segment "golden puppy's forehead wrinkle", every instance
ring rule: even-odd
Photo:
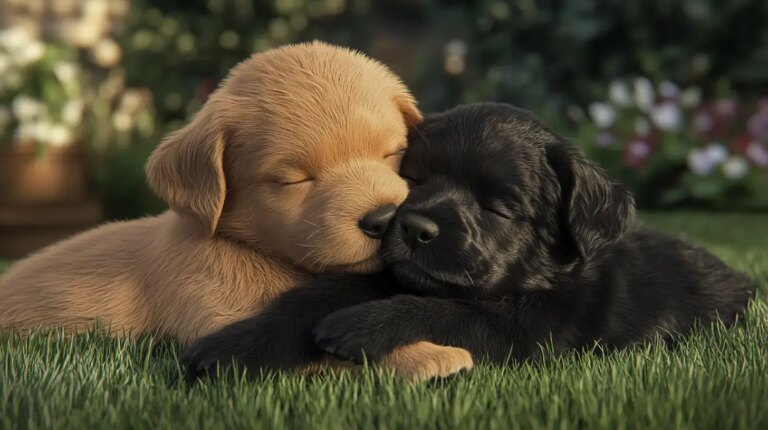
[[[264,122],[266,132],[239,130],[235,133],[237,146],[243,148],[239,155],[255,160],[253,167],[265,172],[272,172],[276,170],[301,170],[311,174],[316,174],[335,165],[357,158],[380,160],[401,148],[406,142],[405,126],[395,118],[387,120],[384,115],[363,109],[355,109],[356,113],[343,115],[338,120],[314,121],[310,118],[304,118],[291,122],[279,124],[276,119],[269,119]]]

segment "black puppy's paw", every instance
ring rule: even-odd
[[[365,306],[356,306],[354,307],[340,310],[324,318],[316,326],[313,332],[315,342],[317,346],[341,359],[350,360],[358,364],[362,363],[365,357],[372,360],[377,360],[391,350],[386,341],[384,334],[379,330],[380,326],[368,313]]]
[[[235,359],[236,353],[232,344],[214,336],[206,336],[196,341],[184,350],[181,360],[186,370],[188,380],[191,381],[205,377],[213,378],[220,372],[229,370]]]

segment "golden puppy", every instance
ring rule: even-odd
[[[107,224],[49,247],[14,265],[0,280],[0,326],[25,331],[42,327],[65,327],[72,331],[89,329],[100,319],[115,333],[150,333],[187,342],[253,313],[279,293],[308,279],[313,274],[329,271],[368,272],[379,269],[378,239],[408,190],[397,172],[406,143],[407,126],[422,120],[409,91],[384,65],[349,50],[315,42],[288,46],[255,55],[238,65],[188,126],[168,136],[151,156],[145,168],[151,187],[172,209],[156,217]],[[400,374],[416,379],[447,374],[473,365],[466,350],[420,343],[399,350],[388,361]]]

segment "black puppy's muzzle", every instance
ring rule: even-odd
[[[416,213],[407,213],[402,216],[399,222],[401,235],[404,242],[413,250],[417,249],[432,242],[440,233],[440,229],[437,223],[426,216]]]

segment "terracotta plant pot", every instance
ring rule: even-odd
[[[20,257],[98,223],[102,218],[102,208],[89,188],[87,156],[75,145],[63,148],[52,148],[39,155],[34,144],[22,144],[0,145],[0,257]]]

